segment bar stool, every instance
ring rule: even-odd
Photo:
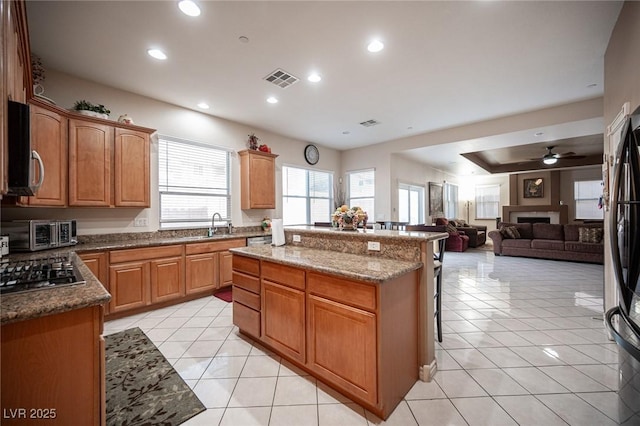
[[[442,323],[441,319],[442,307],[441,299],[442,293],[442,284],[443,276],[442,272],[443,260],[447,238],[444,238],[436,241],[437,250],[434,250],[433,258],[434,262],[434,282],[435,284],[434,299],[435,308],[434,317],[436,321],[437,331],[437,337],[439,342],[442,342]],[[424,225],[406,225],[406,231],[415,231],[430,232],[424,229]]]
[[[442,283],[443,277],[442,270],[443,260],[445,249],[446,238],[437,241],[438,249],[438,253],[434,252],[434,271],[435,291],[434,298],[435,308],[434,317],[436,320],[438,341],[442,343],[442,324],[441,320],[442,306],[441,300],[442,294]]]

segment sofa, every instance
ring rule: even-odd
[[[487,227],[480,225],[471,225],[460,219],[452,219],[436,218],[436,225],[445,225],[450,224],[454,226],[457,231],[469,237],[469,242],[468,247],[475,248],[485,244],[487,236]]]
[[[469,237],[462,232],[456,231],[445,225],[435,225],[435,226],[423,224],[421,225],[407,225],[404,230],[409,231],[432,232],[448,233],[449,235],[445,243],[445,251],[464,252],[469,246]]]
[[[604,231],[602,223],[592,224],[574,224],[518,223],[501,222],[497,225],[499,229],[490,231],[488,235],[492,240],[495,255],[517,256],[596,263],[604,263]]]

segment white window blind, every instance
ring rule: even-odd
[[[230,180],[230,165],[229,152],[224,149],[190,141],[160,136],[159,141],[159,184],[160,206],[160,229],[210,227],[212,215],[216,212],[220,213],[223,219],[230,219],[231,213]]]
[[[375,199],[375,170],[369,169],[370,170],[365,170],[350,172],[347,173],[348,185],[348,205],[351,207],[360,207],[367,212],[370,222],[373,222],[375,217],[374,211]]]
[[[576,210],[575,217],[577,219],[603,219],[603,210],[598,207],[598,203],[599,199],[602,194],[602,182],[594,179],[589,181],[578,181],[574,182],[574,194]]]
[[[327,222],[331,221],[332,205],[332,199],[333,175],[328,172],[283,166],[282,172],[283,190],[283,225],[312,224],[316,222]]]
[[[496,219],[499,215],[500,191],[500,185],[487,185],[485,186],[476,186],[475,191],[476,217],[478,219]]]
[[[407,222],[410,224],[419,224],[424,223],[424,195],[425,191],[424,187],[406,184],[400,184],[398,191],[398,202],[399,222]]]
[[[458,211],[458,186],[454,184],[448,183],[444,183],[444,213],[446,218],[459,218]]]

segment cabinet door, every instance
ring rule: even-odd
[[[150,301],[150,297],[149,290],[150,284],[149,261],[110,265],[109,270],[109,285],[112,298],[110,302],[110,312],[114,313],[123,311],[148,305]]]
[[[177,298],[184,296],[185,290],[183,268],[183,260],[181,256],[172,258],[153,260],[150,262],[151,292],[151,302],[154,303]]]
[[[265,280],[263,280],[261,297],[262,303],[262,337],[264,341],[283,353],[302,363],[305,363],[305,292]]]
[[[150,157],[150,140],[148,134],[127,129],[115,128],[114,157],[114,196],[115,206],[132,207],[150,207],[150,183],[149,179]]]
[[[308,295],[308,328],[307,332],[308,352],[308,367],[321,376],[347,391],[359,397],[373,405],[377,404],[377,355],[376,318],[375,314],[312,295]]]
[[[38,152],[43,162],[45,171],[45,178],[42,185],[34,197],[21,197],[21,200],[26,200],[26,204],[34,206],[67,206],[67,178],[68,174],[67,157],[67,119],[59,114],[31,104],[31,137],[32,149]],[[35,182],[40,179],[38,166],[36,167]]]
[[[69,123],[69,206],[111,206],[111,180],[112,176],[111,165],[111,156],[114,134],[114,127],[70,118]]]
[[[203,254],[186,256],[186,293],[189,294],[210,290],[212,291],[216,289],[218,281],[218,253],[207,253]]]
[[[251,208],[271,209],[275,208],[275,158],[258,156],[254,155],[250,157],[251,182],[252,186],[251,195]]]
[[[219,262],[220,266],[219,271],[219,288],[231,286],[233,283],[233,256],[231,252],[227,251],[219,252]]]
[[[108,260],[106,252],[102,252],[98,253],[84,253],[79,255],[83,262],[91,271],[104,287],[109,292],[108,277]],[[105,304],[105,314],[109,314],[109,306]]]

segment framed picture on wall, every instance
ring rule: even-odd
[[[543,198],[544,194],[543,179],[541,178],[535,178],[533,179],[524,179],[523,182],[524,185],[523,198]]]
[[[429,216],[434,217],[444,217],[443,191],[443,185],[438,183],[433,182],[429,182]]]

